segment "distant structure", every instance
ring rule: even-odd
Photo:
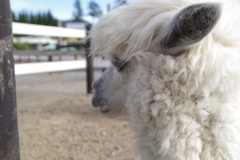
[[[66,28],[80,29],[85,29],[85,27],[86,23],[82,22],[67,22],[66,24]]]
[[[81,21],[77,21],[71,20],[73,21],[63,21],[62,23],[62,27],[70,28],[75,29],[84,29],[85,31],[85,26],[90,25],[90,23],[86,21],[82,20]]]

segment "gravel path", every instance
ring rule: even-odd
[[[86,95],[84,72],[78,72],[69,72],[21,76],[16,77],[17,85],[18,113],[19,125],[20,145],[21,159],[24,160],[103,160],[107,159],[116,160],[139,160],[134,150],[132,137],[133,135],[126,117],[122,117],[117,119],[108,119],[99,114],[99,110],[92,107],[90,103],[91,95]],[[98,72],[95,76],[100,76]]]

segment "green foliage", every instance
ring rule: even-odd
[[[77,21],[81,20],[83,15],[83,11],[81,7],[81,3],[80,0],[75,0],[74,6],[75,10],[74,10],[73,14],[75,21]]]
[[[91,2],[90,0],[89,7],[89,12],[90,10],[89,15],[92,16],[94,18],[98,18],[102,15],[102,11],[98,4],[92,0]]]
[[[12,12],[12,21],[16,21],[16,16],[14,12]]]
[[[29,16],[27,11],[21,11],[18,15],[18,22],[26,23],[29,22]]]
[[[35,24],[46,25],[53,26],[57,26],[57,19],[55,19],[52,15],[50,11],[44,12],[32,13],[34,12],[29,12],[25,10],[24,10],[20,12],[19,12],[17,17],[16,14],[13,12],[12,11],[12,16],[13,22],[17,22],[26,23]]]
[[[23,43],[14,43],[13,45],[16,50],[36,50],[37,46],[37,44]]]

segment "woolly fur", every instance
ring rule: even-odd
[[[172,57],[158,52],[158,36],[161,32],[161,30],[173,17],[177,13],[182,9],[194,3],[207,3],[202,0],[195,1],[189,0],[136,0],[131,4],[112,11],[100,20],[100,21],[93,29],[90,35],[93,44],[92,48],[94,52],[99,52],[111,60],[113,54],[134,64],[134,70],[130,71],[128,88],[126,100],[126,104],[135,134],[136,142],[139,154],[143,160],[240,160],[240,14],[239,5],[237,1],[217,0],[208,0],[207,2],[217,2],[221,3],[221,17],[211,32],[203,39],[186,50],[180,56]]]

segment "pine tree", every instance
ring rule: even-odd
[[[35,15],[31,12],[30,15],[30,23],[33,24],[37,24],[37,20]]]
[[[43,20],[41,12],[39,12],[36,14],[37,24],[43,24]]]
[[[18,14],[18,17],[13,11],[12,14],[12,18],[14,22],[28,23],[33,24],[39,24],[44,25],[57,26],[57,19],[54,18],[50,11],[44,12],[39,11],[39,12],[36,13],[25,11],[24,10],[22,11]]]
[[[29,19],[28,12],[26,11],[21,11],[18,16],[19,18],[18,17],[18,22],[27,23],[29,23]]]
[[[16,22],[16,16],[14,12],[12,10],[12,21],[15,22]]]
[[[47,17],[47,22],[49,25],[56,26],[57,24],[57,20],[55,19],[54,18],[52,15],[51,11],[49,10],[47,13],[46,19]]]
[[[76,0],[74,4],[74,6],[75,10],[74,10],[73,14],[75,21],[79,21],[82,20],[83,12],[81,7],[81,3],[80,0]]]
[[[93,19],[94,21],[94,18],[98,18],[102,15],[102,11],[98,4],[92,0],[91,2],[90,0],[89,7],[89,15],[93,17]]]

